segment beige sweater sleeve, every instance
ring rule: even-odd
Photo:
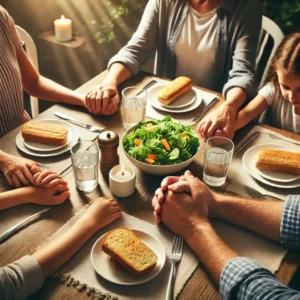
[[[44,277],[41,269],[38,263],[33,257],[29,256],[25,256],[11,264],[4,267],[0,268],[0,299],[24,299],[34,292],[42,287],[44,281]]]

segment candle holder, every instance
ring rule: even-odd
[[[121,164],[123,165],[118,165],[112,168],[109,173],[109,178],[110,190],[115,196],[120,197],[127,197],[133,194],[134,190],[135,190],[136,176],[134,168],[128,165],[127,165]]]

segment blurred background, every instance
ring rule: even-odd
[[[120,48],[126,44],[138,26],[147,0],[53,0],[49,1],[41,0],[0,0],[0,4],[5,8],[14,19],[16,24],[24,28],[33,38],[37,47],[40,73],[45,76],[71,89],[75,89],[106,69],[109,59],[118,52]],[[262,0],[264,14],[276,22],[285,34],[300,30],[300,0]],[[62,14],[73,21],[73,31],[76,35],[76,43],[56,43],[53,38],[53,23],[55,19],[59,19]],[[47,104],[41,102],[40,112],[46,108]]]

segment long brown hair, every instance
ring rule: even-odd
[[[280,90],[277,73],[278,70],[285,72],[292,72],[295,74],[300,76],[300,33],[295,33],[285,37],[278,47],[272,59],[271,63],[265,83],[269,82],[273,82],[276,92],[279,92]]]

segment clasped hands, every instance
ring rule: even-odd
[[[155,195],[152,201],[152,205],[154,209],[154,215],[157,222],[161,222],[169,228],[173,233],[180,235],[185,239],[198,226],[209,223],[208,217],[214,217],[216,212],[216,195],[211,191],[207,187],[201,180],[193,176],[193,175],[190,171],[186,171],[183,176],[179,177],[171,176],[164,179],[161,184],[161,187],[156,190]]]
[[[119,98],[117,87],[117,81],[104,81],[98,85],[93,87],[87,94],[85,98],[85,105],[90,113],[104,115],[110,115],[116,112],[118,108]]]

